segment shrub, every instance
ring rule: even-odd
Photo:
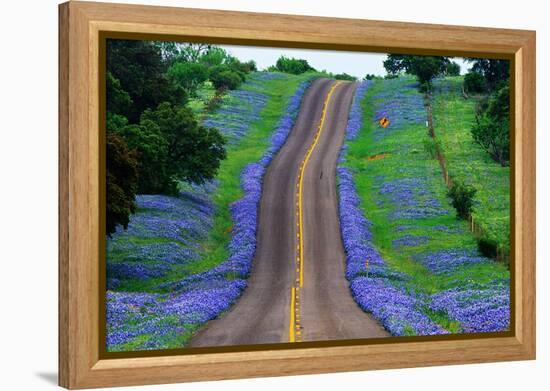
[[[229,68],[222,66],[214,67],[213,71],[211,71],[209,76],[210,80],[214,86],[218,90],[224,90],[228,89],[231,90],[235,89],[244,81],[242,76],[238,73],[229,69]]]
[[[468,72],[464,78],[464,90],[469,93],[482,93],[487,91],[487,84],[484,76],[479,73],[475,72]]]
[[[476,189],[457,180],[453,180],[453,183],[451,187],[448,192],[448,195],[451,199],[453,207],[457,210],[457,217],[464,219],[467,219],[471,212],[474,200],[474,197],[477,191]]]
[[[247,62],[242,62],[235,57],[230,56],[226,64],[232,71],[239,73],[242,77],[244,82],[245,75],[249,73],[257,70],[255,61],[251,60]]]
[[[497,256],[497,250],[498,246],[497,242],[491,239],[485,238],[479,238],[478,241],[478,248],[481,254],[487,257],[492,258],[496,258]]]

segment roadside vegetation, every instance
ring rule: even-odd
[[[451,199],[438,162],[426,146],[433,142],[426,127],[425,95],[419,92],[419,80],[412,76],[401,76],[388,80],[370,80],[360,104],[362,118],[359,130],[348,130],[348,138],[338,170],[342,233],[347,255],[347,275],[352,293],[360,306],[378,318],[393,335],[424,335],[508,330],[510,315],[510,296],[509,273],[506,266],[482,255],[475,235],[470,232],[468,222],[459,217]],[[491,193],[498,197],[505,197],[508,188],[495,188],[485,178],[485,183],[475,182],[477,191],[454,189],[467,198],[472,197],[477,202],[479,194]],[[482,157],[502,171],[473,140],[469,123],[459,133],[470,138],[468,152]],[[456,121],[465,114],[467,107],[447,107],[445,112]],[[470,156],[463,163],[472,164],[480,173],[489,166],[480,164]],[[430,90],[437,90],[445,80],[461,80],[457,76],[431,82]],[[386,116],[391,122],[387,128],[380,127],[378,120]],[[358,123],[356,108],[351,114],[348,126]],[[471,120],[476,115],[473,103],[469,108]],[[449,167],[461,167],[457,161],[450,159]],[[445,152],[448,146],[446,138],[440,141]],[[450,138],[455,132],[453,127],[448,127]],[[463,145],[454,147],[453,151],[462,151]],[[448,101],[448,96],[441,96],[441,100]],[[456,99],[465,99],[459,94]]]
[[[120,114],[109,114],[108,148],[118,149],[108,162],[110,171],[118,172],[117,179],[126,181],[119,186],[122,191],[127,190],[124,214],[114,215],[119,223],[111,228],[111,234],[107,241],[107,348],[111,351],[161,349],[185,346],[198,328],[230,307],[245,287],[255,247],[255,199],[261,195],[247,193],[253,181],[260,181],[254,188],[261,188],[261,174],[250,170],[273,147],[272,136],[281,142],[281,130],[289,131],[306,87],[317,74],[313,72],[296,75],[274,72],[241,71],[244,76],[235,89],[228,85],[218,88],[213,80],[198,70],[199,82],[195,83],[188,80],[182,61],[204,61],[211,68],[220,66],[219,56],[225,53],[214,47],[173,47],[159,44],[157,49],[166,65],[165,81],[177,90],[182,90],[183,104],[160,102],[156,110],[145,109],[134,124]],[[193,167],[188,164],[202,164],[199,160],[176,154],[171,147],[178,136],[164,137],[173,133],[183,134],[196,144],[197,154],[216,152],[216,138],[223,141],[223,159],[219,158],[217,166]],[[117,102],[128,101],[121,82],[111,79],[116,85],[109,96]],[[170,178],[170,186],[163,186],[163,178]]]

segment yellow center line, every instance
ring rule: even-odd
[[[296,342],[297,339],[301,341],[301,329],[297,315],[299,305],[298,298],[298,290],[303,287],[304,277],[304,256],[303,233],[303,179],[306,167],[313,152],[318,143],[323,130],[327,110],[329,102],[334,91],[341,81],[337,81],[330,89],[324,102],[320,122],[312,144],[308,149],[306,155],[300,165],[297,184],[297,211],[296,215],[298,220],[297,225],[298,231],[297,235],[298,243],[297,272],[296,285],[300,285],[291,287],[290,321],[289,328],[289,342]]]
[[[290,316],[289,337],[289,342],[295,342],[295,289],[293,286],[291,289],[291,295]]]
[[[299,238],[300,278],[300,287],[303,287],[304,275],[304,256],[303,233],[303,180],[306,167],[313,152],[321,136],[326,116],[327,108],[331,97],[335,89],[341,82],[337,81],[330,89],[324,102],[320,123],[313,142],[308,151],[300,167],[300,170],[298,176],[299,180],[298,185],[298,199],[299,229]]]

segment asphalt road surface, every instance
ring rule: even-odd
[[[360,309],[352,298],[345,275],[345,255],[340,234],[336,180],[336,163],[344,137],[350,107],[356,83],[317,79],[305,93],[295,125],[286,142],[266,171],[259,213],[258,242],[248,286],[240,299],[228,312],[218,319],[211,321],[193,337],[190,347],[240,345],[290,342],[373,338],[390,336],[373,317]]]

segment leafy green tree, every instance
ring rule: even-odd
[[[199,62],[207,66],[208,68],[225,64],[229,56],[229,55],[225,49],[216,46],[212,46],[203,54],[199,58]]]
[[[187,62],[199,62],[200,58],[207,53],[212,49],[212,44],[196,43],[186,43],[184,44],[177,44],[179,51],[179,55],[178,53],[177,59]]]
[[[196,121],[191,110],[186,107],[176,107],[167,102],[159,105],[156,111],[146,110],[142,115],[140,125],[149,129],[150,133],[154,133],[152,123],[157,126],[160,133],[166,141],[167,149],[164,170],[159,170],[156,175],[163,176],[163,189],[157,189],[161,193],[172,194],[177,193],[177,182],[183,180],[200,184],[215,177],[221,161],[226,157],[225,146],[226,142],[223,136],[217,129],[204,127]]]
[[[114,77],[111,72],[106,72],[106,88],[107,92],[106,97],[106,107],[108,112],[115,113],[127,113],[131,108],[133,102],[129,94],[125,91],[123,89],[121,85],[120,80]]]
[[[460,74],[460,65],[456,62],[452,61],[447,65],[446,74],[449,76],[459,76]]]
[[[106,122],[106,127],[108,132],[115,132],[129,124],[127,118],[121,115],[112,113],[113,112],[107,111],[106,116],[107,117]]]
[[[475,141],[496,161],[502,166],[507,166],[509,162],[510,136],[509,127],[509,113],[510,107],[509,102],[510,98],[509,93],[509,86],[504,86],[495,93],[489,100],[486,106],[486,109],[476,116],[476,122],[472,128],[472,135]]]
[[[473,65],[470,71],[479,73],[484,76],[489,90],[493,91],[501,87],[501,84],[505,82],[509,79],[509,69],[510,65],[508,60],[485,59],[473,58],[468,58],[465,60]]]
[[[111,107],[110,111],[124,116],[132,123],[137,123],[142,112],[148,108],[154,109],[162,102],[166,101],[175,104],[184,104],[186,99],[185,92],[170,82],[166,76],[167,62],[163,59],[163,55],[160,47],[151,41],[108,39],[107,44],[107,71],[120,82],[120,88],[130,96],[132,103],[129,108]],[[113,91],[114,84],[107,84],[107,96],[117,96],[117,92]]]
[[[437,76],[445,73],[450,62],[450,60],[446,57],[421,56],[389,54],[383,64],[388,74],[393,75],[403,72],[416,76],[420,84],[422,90],[426,91],[430,90],[432,80]]]
[[[196,91],[208,78],[208,70],[207,66],[201,63],[185,62],[177,61],[168,70],[167,74],[170,80],[176,85],[182,88],[190,96],[196,96]]]
[[[107,197],[106,212],[106,229],[107,235],[111,236],[116,230],[117,226],[121,225],[126,229],[128,225],[130,214],[135,212],[136,207],[135,198],[137,187],[138,174],[136,154],[135,151],[129,149],[121,136],[108,132],[106,144],[107,167],[106,190]]]
[[[230,90],[236,89],[243,81],[243,78],[236,72],[225,66],[212,67],[209,78],[212,83],[217,90],[221,91],[229,89]]]
[[[117,133],[125,139],[130,149],[137,151],[139,176],[138,187],[138,193],[143,194],[173,193],[173,188],[172,180],[167,171],[167,167],[170,163],[168,160],[168,141],[161,131],[158,125],[152,121],[148,120],[142,120],[139,125],[133,124],[119,129]]]
[[[464,77],[464,90],[469,93],[482,93],[487,91],[487,84],[486,80],[483,75],[477,72],[469,71]]]
[[[289,58],[282,55],[277,61],[275,65],[276,70],[286,73],[295,74],[301,74],[310,71],[315,71],[315,69],[309,65],[306,59],[301,59]]]

